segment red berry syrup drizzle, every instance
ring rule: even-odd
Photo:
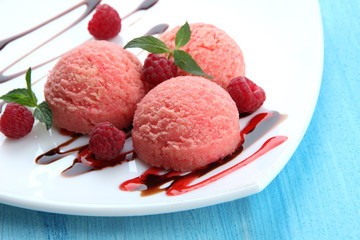
[[[91,171],[100,170],[104,168],[113,166],[118,165],[126,161],[130,161],[135,159],[135,155],[133,150],[126,152],[122,153],[119,157],[115,159],[110,161],[106,160],[98,160],[91,151],[88,145],[81,147],[77,156],[74,160],[72,165],[63,171],[62,171],[61,175],[65,177],[72,177],[80,175]]]
[[[192,182],[204,175],[236,158],[241,152],[263,136],[270,130],[286,118],[286,115],[282,115],[277,112],[269,112],[267,113],[261,113],[253,117],[241,132],[241,141],[238,147],[234,153],[218,160],[204,167],[188,172],[181,172],[169,171],[165,173],[163,169],[152,167],[146,171],[140,176],[136,178],[128,180],[121,184],[119,188],[124,191],[140,191],[142,196],[148,196],[165,191],[167,196],[175,196],[195,190],[205,186],[245,166],[254,161],[266,153],[280,145],[287,140],[287,136],[277,136],[269,138],[258,150],[249,157],[231,167],[196,184],[190,185]],[[170,184],[169,186],[161,188],[166,183]]]
[[[38,156],[35,160],[36,163],[40,165],[46,165],[54,162],[77,152],[77,155],[73,162],[71,166],[62,171],[61,175],[65,177],[72,177],[80,175],[91,171],[100,170],[106,167],[109,167],[121,164],[125,161],[129,161],[134,160],[136,156],[133,150],[126,152],[122,153],[118,158],[111,161],[102,160],[98,160],[90,150],[88,144],[62,151],[64,147],[68,146],[82,136],[82,134],[73,133],[65,130],[61,130],[60,134],[72,137],[67,141],[50,150],[45,153]],[[127,128],[129,129],[123,129],[128,139],[131,135],[131,128]]]
[[[63,16],[69,13],[83,5],[86,5],[86,9],[84,13],[76,20],[72,24],[55,35],[49,39],[39,45],[32,50],[21,57],[0,71],[0,84],[6,82],[15,78],[25,73],[27,71],[25,70],[9,75],[4,75],[4,72],[37,50],[45,45],[65,32],[77,24],[90,14],[101,1],[102,0],[84,0],[74,6],[50,19],[28,30],[11,37],[1,40],[0,41],[0,51],[9,43],[18,39],[42,27]],[[123,18],[123,20],[138,11],[147,10],[156,4],[159,0],[144,0],[137,8]],[[168,24],[159,24],[151,29],[146,35],[152,35],[164,32],[168,28]],[[42,63],[32,67],[33,70],[53,61],[61,56],[57,56]]]

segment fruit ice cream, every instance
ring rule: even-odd
[[[89,41],[70,51],[63,56],[51,71],[46,83],[44,91],[46,99],[53,113],[54,124],[60,128],[79,133],[90,133],[93,127],[98,123],[106,121],[121,129],[127,127],[131,124],[137,103],[142,99],[146,92],[142,79],[142,65],[136,56],[114,43],[103,41]]]
[[[168,80],[158,85],[150,91],[141,101],[138,106],[134,116],[132,135],[133,145],[138,157],[153,166],[180,171],[192,170],[206,165],[234,152],[240,141],[239,115],[235,104],[228,93],[218,85],[202,77],[190,76],[180,76]]]
[[[227,33],[211,24],[198,23],[190,24],[191,36],[190,41],[185,46],[179,49],[188,52],[202,69],[206,73],[214,77],[213,81],[225,88],[232,78],[239,76],[245,76],[245,66],[243,54],[240,48],[235,41]],[[175,27],[175,28],[163,34],[159,37],[170,49],[174,49],[176,33],[180,27]],[[180,69],[179,70],[179,75],[188,75],[190,74]]]

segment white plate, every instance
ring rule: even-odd
[[[126,180],[139,176],[148,166],[137,160],[70,178],[60,176],[61,171],[72,164],[74,155],[48,165],[37,165],[34,160],[37,156],[64,141],[68,138],[60,135],[54,128],[49,134],[41,124],[36,124],[31,134],[20,140],[12,141],[0,135],[0,202],[25,208],[67,214],[109,216],[142,215],[172,212],[201,207],[241,198],[261,191],[272,181],[291,157],[305,133],[315,107],[322,77],[323,45],[321,17],[317,0],[291,1],[286,0],[224,1],[182,1],[174,6],[174,2],[160,0],[154,7],[146,11],[137,12],[123,21],[122,33],[114,41],[122,45],[131,39],[140,36],[153,26],[160,23],[167,23],[171,26],[182,25],[185,21],[211,23],[223,29],[236,40],[243,50],[247,67],[247,76],[265,89],[268,98],[260,111],[274,110],[287,115],[287,119],[266,134],[234,161],[238,162],[259,148],[261,144],[271,136],[284,135],[289,138],[286,142],[245,167],[207,186],[179,196],[169,197],[164,192],[146,197],[141,197],[139,192],[125,192],[119,190],[119,185]],[[39,1],[22,1],[23,7],[19,9],[18,2],[4,1],[0,9],[0,22],[9,24],[0,24],[0,40],[29,28],[74,5],[72,0],[51,2]],[[91,37],[86,28],[90,16],[75,27],[17,64],[5,73],[9,74],[28,68],[78,45]],[[40,39],[45,39],[66,25],[82,13],[85,8],[81,8],[45,28],[10,44],[0,52],[1,69],[5,66],[39,43]],[[37,95],[43,98],[42,89],[45,79],[43,78],[55,63],[54,61],[33,71],[33,80],[40,80],[34,86]],[[123,17],[143,1],[127,1],[105,1],[118,10]],[[16,87],[25,86],[24,75],[14,80],[0,85],[0,95]],[[249,118],[240,120],[242,128]]]

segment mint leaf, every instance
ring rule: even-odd
[[[38,119],[38,120],[46,125],[47,131],[51,128],[53,121],[53,117],[52,112],[49,106],[45,101],[38,105],[37,102],[38,101],[34,93],[31,88],[31,68],[29,68],[25,76],[27,88],[21,88],[15,89],[0,97],[0,98],[6,102],[14,102],[20,104],[24,106],[36,108],[33,113],[34,117]]]
[[[38,119],[38,120],[46,125],[46,129],[48,130],[51,128],[53,121],[53,116],[50,108],[48,104],[44,101],[41,103],[35,108],[34,113],[34,117]]]
[[[191,55],[184,51],[180,50],[174,50],[174,59],[175,65],[182,69],[183,70],[191,74],[196,75],[208,77],[208,78],[213,79],[213,77],[203,72],[203,71],[196,62],[191,56]]]
[[[27,86],[27,89],[31,91],[31,66],[27,71],[25,77],[26,82]]]
[[[175,48],[176,50],[187,44],[189,42],[191,35],[190,27],[187,21],[181,28],[177,31],[175,39]]]
[[[0,97],[0,99],[4,100],[6,102],[14,102],[20,104],[24,106],[32,107],[36,107],[37,105],[37,99],[34,93],[31,88],[31,68],[29,68],[25,76],[27,88],[21,88],[15,89]]]
[[[175,65],[187,72],[191,74],[196,75],[207,77],[213,80],[213,77],[203,72],[203,71],[192,57],[186,52],[179,49],[188,43],[191,37],[191,29],[187,21],[183,26],[180,27],[176,34],[175,39],[175,49],[172,51],[167,47],[165,43],[158,39],[152,36],[143,36],[132,40],[125,45],[123,49],[130,48],[140,48],[147,51],[155,54],[168,53],[167,57],[169,60],[173,54],[174,58]]]
[[[35,104],[36,107],[37,103],[37,99],[33,91],[32,92],[31,83],[31,67],[27,70],[25,78],[26,80],[28,94],[30,98],[32,103]]]
[[[18,88],[20,89],[15,89],[0,97],[0,99],[4,100],[6,102],[13,102],[26,106],[30,107],[34,107],[38,105],[36,103],[32,102],[31,97],[30,97],[27,89],[23,88]]]
[[[124,47],[125,49],[128,48],[140,48],[149,52],[157,54],[166,53],[170,52],[170,50],[166,45],[165,43],[164,43],[160,40],[152,36],[144,36],[142,37],[136,38],[127,43]]]

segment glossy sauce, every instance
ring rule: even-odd
[[[81,150],[84,146],[77,147],[66,151],[62,151],[62,148],[68,146],[82,136],[81,134],[74,134],[69,140],[46,152],[38,156],[35,160],[36,163],[40,165],[46,165],[56,161],[76,152]]]
[[[146,36],[153,35],[162,33],[166,31],[169,26],[168,24],[159,24],[157,25],[152,28],[147,32],[143,35]]]
[[[132,149],[131,151],[122,153],[118,158],[110,161],[104,160],[98,160],[91,151],[88,145],[81,147],[77,156],[74,160],[72,165],[63,171],[62,171],[61,175],[65,177],[72,177],[80,175],[91,171],[100,170],[104,168],[109,167],[115,166],[122,163],[126,161],[134,160],[135,158],[134,152]]]
[[[146,0],[144,1],[134,10],[128,14],[124,17],[122,18],[124,19],[137,12],[138,11],[151,9],[150,8],[153,6],[159,1],[157,0]]]
[[[118,158],[110,161],[97,159],[94,155],[90,150],[88,144],[72,148],[63,152],[62,149],[68,146],[74,142],[83,135],[74,133],[61,129],[60,132],[62,135],[69,136],[70,139],[61,144],[56,147],[51,149],[45,153],[40,155],[36,157],[35,162],[40,165],[46,165],[54,162],[66,157],[70,155],[76,154],[75,158],[72,165],[62,171],[61,175],[67,177],[72,177],[76,176],[92,171],[96,170],[100,170],[106,167],[114,166],[126,161],[134,160],[136,156],[133,150],[126,152],[122,153]],[[131,128],[123,129],[128,139],[131,135]]]
[[[168,196],[175,196],[200,188],[225,176],[247,165],[258,158],[287,140],[286,136],[275,136],[268,139],[254,154],[233,166],[194,185],[189,185],[194,181],[204,175],[236,158],[242,151],[261,138],[268,132],[286,118],[286,115],[282,115],[277,112],[267,112],[258,114],[251,118],[245,127],[241,132],[241,140],[236,150],[233,154],[227,156],[202,168],[187,172],[167,171],[159,168],[151,167],[140,176],[122,183],[119,188],[124,191],[141,191],[141,196],[147,196],[165,191]],[[131,161],[137,158],[136,153],[132,150],[125,152],[115,160],[111,161],[98,160],[91,152],[88,145],[79,146],[62,152],[62,148],[68,146],[78,139],[82,135],[64,131],[59,132],[65,135],[70,136],[69,140],[50,150],[45,153],[38,156],[35,161],[38,164],[45,165],[61,159],[72,154],[77,154],[71,166],[62,171],[61,175],[65,177],[73,177],[93,171],[118,165],[126,161]],[[125,130],[127,138],[131,136],[131,127]],[[161,187],[165,184],[169,184],[169,187]]]
[[[194,185],[189,185],[195,180],[217,168],[229,162],[239,156],[243,150],[262,137],[275,126],[285,119],[286,115],[281,115],[276,112],[271,112],[267,113],[261,113],[253,117],[241,132],[241,140],[238,147],[234,153],[225,157],[202,168],[187,172],[165,171],[161,169],[153,167],[144,172],[142,175],[136,178],[128,180],[121,184],[119,188],[124,191],[140,191],[142,196],[148,196],[165,191],[168,196],[174,196],[186,193],[197,189],[207,185],[245,166],[254,161],[266,153],[275,148],[287,140],[287,136],[277,136],[269,138],[254,154],[233,166]],[[167,183],[168,187],[161,187]]]
[[[23,74],[27,71],[26,70],[7,76],[3,74],[4,72],[15,64],[23,59],[35,51],[54,39],[81,21],[92,12],[95,8],[100,2],[102,0],[85,0],[65,11],[54,17],[26,31],[9,38],[0,41],[0,50],[2,50],[5,46],[11,42],[28,34],[40,28],[61,17],[83,5],[86,5],[86,9],[84,13],[76,20],[72,24],[55,35],[21,57],[4,69],[0,71],[0,83],[6,82]],[[31,69],[35,69],[48,63],[52,61],[57,58],[57,57],[35,66]]]

